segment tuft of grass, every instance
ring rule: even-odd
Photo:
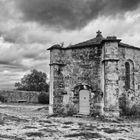
[[[15,138],[17,139],[13,139],[16,140],[25,140],[22,138]]]
[[[54,130],[50,128],[43,128],[38,131],[44,131],[54,133],[58,132],[57,128],[56,130]]]
[[[63,137],[78,137],[91,138],[103,138],[103,136],[102,135],[98,133],[85,132],[81,132],[79,133],[75,133],[66,135]]]
[[[70,126],[62,126],[62,128],[70,128]]]
[[[109,134],[114,133],[119,133],[119,130],[106,128],[105,127],[104,132]]]
[[[47,132],[56,133],[59,131],[48,128],[43,128],[38,131],[43,131]]]
[[[2,120],[0,120],[0,125],[3,126],[4,125],[4,121]]]
[[[71,131],[77,131],[81,129],[79,129],[71,129]]]
[[[28,120],[24,119],[14,116],[6,115],[4,118],[4,119],[12,121],[21,122],[28,122]]]
[[[58,125],[44,125],[44,127],[56,127]]]
[[[52,122],[49,120],[40,120],[39,122],[47,123],[51,124]]]
[[[0,134],[0,138],[11,139],[17,139],[17,137],[16,136],[4,135]]]
[[[128,130],[124,129],[114,129],[106,128],[102,128],[102,129],[104,132],[109,134],[114,133],[119,133],[123,131],[126,132],[130,132]]]
[[[78,123],[79,126],[83,126],[85,124],[81,122]]]
[[[64,122],[63,124],[68,125],[73,124],[73,122],[69,121],[68,122]]]
[[[39,132],[28,132],[24,134],[27,135],[29,137],[43,137],[45,135],[43,133]]]
[[[23,127],[23,129],[36,129],[38,127],[30,126],[27,126]]]

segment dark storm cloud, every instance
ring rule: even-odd
[[[126,12],[135,10],[139,7],[140,1],[140,0],[15,0],[16,3],[18,8],[22,11],[23,15],[23,19],[29,21],[34,21],[44,25],[57,28],[72,29],[82,28],[92,20],[97,18],[98,17],[103,15],[106,16],[115,16],[119,14],[122,15]]]

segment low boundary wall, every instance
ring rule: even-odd
[[[24,91],[14,90],[8,91],[4,90],[0,90],[0,96],[6,97],[5,98],[5,102],[9,103],[13,102],[14,103],[19,103],[17,102],[21,103],[19,102],[23,103],[21,102],[34,103],[38,103],[38,97],[41,92],[31,91]]]

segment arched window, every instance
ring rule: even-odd
[[[127,90],[131,89],[134,90],[134,64],[132,60],[128,60],[125,64],[125,89]]]
[[[130,66],[129,62],[126,62],[125,65],[125,86],[126,90],[129,90],[130,88]]]

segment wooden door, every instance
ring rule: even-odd
[[[79,94],[79,114],[89,115],[90,111],[90,107],[89,96],[89,91],[87,90],[81,90]]]

